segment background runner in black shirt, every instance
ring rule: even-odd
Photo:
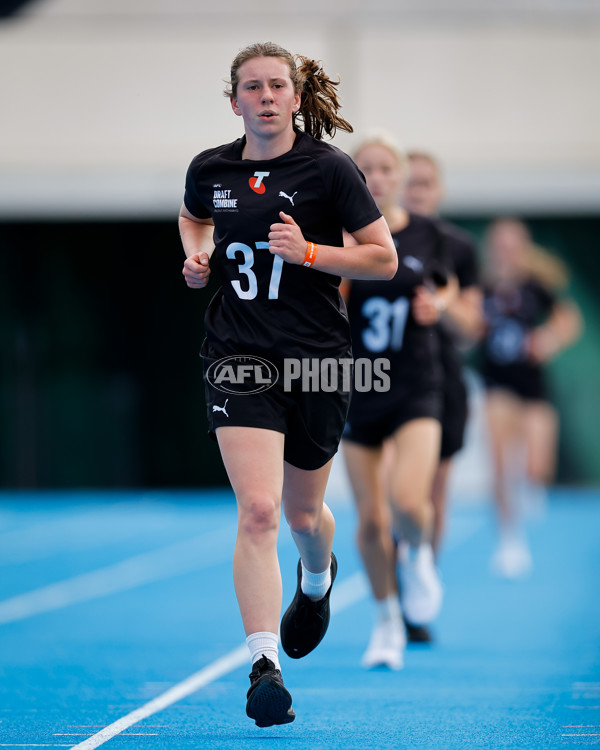
[[[492,558],[493,571],[502,576],[512,578],[525,574],[531,568],[531,558],[524,530],[524,511],[529,504],[539,505],[545,486],[553,480],[558,421],[546,380],[545,364],[575,341],[581,330],[580,313],[572,300],[557,297],[557,291],[542,281],[540,250],[533,249],[528,229],[523,222],[513,219],[499,219],[491,224],[486,234],[484,287],[485,335],[480,349],[482,373],[486,388],[486,406],[494,479],[494,489],[499,529],[498,545]]]
[[[190,288],[206,287],[211,265],[217,265],[224,283],[208,307],[203,353],[207,369],[206,385],[210,429],[215,432],[238,505],[238,534],[234,555],[234,583],[253,665],[245,712],[261,727],[293,721],[292,698],[282,683],[278,658],[278,636],[282,589],[276,545],[282,504],[300,555],[298,591],[281,624],[282,644],[289,655],[298,658],[314,648],[324,635],[329,619],[329,595],[337,567],[332,551],[334,519],[323,499],[332,457],[337,449],[347,410],[348,393],[286,391],[281,382],[252,393],[221,393],[209,376],[210,367],[226,355],[245,366],[251,357],[272,358],[280,364],[290,358],[349,357],[351,352],[348,322],[338,288],[341,274],[354,278],[392,278],[398,265],[389,230],[365,185],[364,179],[346,154],[319,141],[323,134],[333,135],[337,127],[352,129],[339,115],[335,87],[315,61],[295,57],[277,45],[266,43],[245,48],[232,62],[229,94],[234,113],[243,118],[245,134],[239,141],[203,152],[190,163],[179,224],[186,257],[183,274]],[[352,232],[357,248],[343,248],[342,226]],[[304,134],[294,124],[299,117],[304,123]]]
[[[343,441],[344,456],[359,515],[358,544],[375,600],[378,615],[362,664],[367,667],[383,664],[395,669],[402,667],[405,637],[394,569],[396,554],[392,539],[392,526],[397,539],[402,605],[406,619],[419,624],[431,621],[439,612],[442,596],[441,586],[435,570],[431,545],[432,508],[430,491],[439,455],[442,375],[439,359],[439,342],[435,325],[450,296],[450,285],[437,290],[430,280],[443,261],[439,232],[432,221],[409,214],[396,204],[406,170],[404,159],[396,147],[385,138],[375,137],[365,142],[355,154],[355,161],[364,173],[370,189],[390,227],[400,263],[395,277],[391,282],[351,281],[347,295],[356,367],[361,358],[389,360],[391,386],[387,392],[354,389]],[[384,441],[389,446],[386,460]],[[384,475],[389,469],[389,484]]]
[[[433,486],[432,499],[434,506],[434,527],[432,544],[437,559],[444,530],[448,485],[452,458],[463,446],[468,410],[467,393],[462,372],[463,367],[460,349],[473,344],[480,334],[482,321],[482,298],[479,282],[477,251],[471,238],[467,233],[451,224],[438,218],[440,207],[445,197],[440,164],[429,152],[412,151],[408,153],[409,165],[409,176],[402,197],[403,205],[410,211],[436,219],[459,286],[458,294],[444,313],[439,324],[441,360],[444,378],[443,393],[442,433],[440,459]]]

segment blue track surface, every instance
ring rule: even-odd
[[[545,517],[529,530],[535,567],[528,579],[511,583],[492,578],[487,565],[496,539],[488,507],[461,508],[453,511],[442,564],[446,595],[445,608],[436,625],[437,641],[433,647],[411,647],[402,672],[365,671],[358,665],[370,631],[372,612],[354,545],[354,513],[350,507],[334,507],[337,525],[335,550],[340,563],[335,614],[327,637],[318,650],[299,662],[282,657],[283,676],[293,696],[297,719],[292,725],[259,730],[244,714],[249,665],[245,661],[178,701],[132,725],[99,746],[167,750],[182,748],[290,748],[566,748],[600,746],[600,492],[553,491]],[[0,494],[0,747],[73,747],[241,646],[243,633],[231,581],[231,554],[235,530],[235,510],[230,492]],[[282,527],[280,544],[285,606],[294,591],[297,555],[286,528]]]

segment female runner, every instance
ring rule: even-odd
[[[486,388],[486,408],[494,475],[494,487],[499,533],[498,545],[492,559],[492,570],[502,577],[515,578],[529,572],[532,562],[524,528],[525,503],[535,503],[543,489],[554,479],[558,418],[546,383],[545,365],[577,340],[581,330],[581,318],[577,305],[570,299],[558,299],[554,291],[542,279],[556,278],[557,274],[551,272],[558,266],[533,245],[525,223],[515,219],[503,218],[492,222],[486,233],[484,291],[485,332],[481,350],[481,366]]]
[[[443,239],[434,222],[409,213],[397,204],[406,173],[405,159],[389,138],[377,135],[363,143],[353,157],[366,178],[368,186],[390,228],[400,264],[392,283],[373,280],[352,281],[346,294],[355,358],[388,358],[390,385],[389,391],[354,390],[343,440],[345,462],[359,515],[358,544],[376,604],[376,623],[362,662],[366,668],[384,664],[395,670],[402,666],[405,635],[394,570],[395,550],[391,530],[398,541],[399,581],[405,619],[414,624],[424,625],[437,617],[442,601],[442,588],[435,569],[432,548],[433,507],[431,503],[432,484],[439,456],[441,431],[442,386],[438,336],[435,325],[455,292],[455,284],[440,280],[440,267],[445,265]],[[384,442],[392,446],[391,461],[384,451]]]
[[[297,592],[281,623],[281,644],[290,657],[300,658],[317,646],[329,623],[329,595],[338,564],[332,554],[334,518],[322,498],[346,417],[349,395],[341,383],[336,390],[303,391],[300,383],[288,390],[280,377],[264,390],[265,370],[281,373],[291,361],[351,358],[349,325],[339,290],[340,277],[390,279],[395,273],[398,261],[388,228],[352,159],[320,139],[340,129],[353,130],[338,114],[336,87],[316,61],[294,55],[271,42],[247,46],[234,59],[227,91],[234,114],[243,119],[244,135],[234,142],[204,151],[190,162],[179,223],[186,258],[183,273],[189,288],[205,288],[212,266],[217,268],[223,283],[207,307],[203,347],[209,428],[216,437],[238,505],[238,532],[233,561],[234,584],[252,661],[246,713],[260,727],[294,721],[291,695],[283,685],[278,657],[278,628],[283,593],[276,546],[281,506],[300,554]],[[246,390],[237,393],[230,376],[229,389],[224,389],[225,357],[237,372],[233,381],[245,380]],[[342,227],[350,231],[358,246],[343,247]],[[254,372],[255,388],[244,379]]]
[[[462,372],[463,368],[461,350],[471,346],[480,338],[483,323],[482,294],[479,284],[479,274],[477,253],[474,242],[468,234],[452,224],[439,218],[439,213],[444,197],[444,190],[441,165],[429,152],[411,150],[408,154],[409,174],[401,201],[403,206],[409,211],[435,219],[444,236],[445,244],[459,287],[457,295],[442,317],[439,328],[442,367],[444,375],[444,396],[440,458],[433,485],[432,498],[434,509],[433,549],[437,561],[439,555],[445,524],[448,485],[453,457],[460,451],[463,445],[468,413],[467,391]],[[408,630],[409,640],[412,634],[416,640],[430,639],[430,635],[423,631]]]

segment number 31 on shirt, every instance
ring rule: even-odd
[[[406,297],[401,297],[392,302],[382,297],[371,297],[363,304],[361,312],[369,322],[369,327],[363,330],[362,337],[365,347],[372,352],[377,353],[387,350],[398,351],[402,348],[404,332],[410,308],[410,301]]]

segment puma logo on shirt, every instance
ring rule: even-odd
[[[294,197],[297,193],[297,191],[292,194],[292,196],[287,195],[284,191],[280,191],[279,193],[279,197],[283,197],[287,199],[291,202],[292,206],[294,206],[294,202],[293,199]]]
[[[213,413],[218,411],[222,412],[226,415],[225,416],[229,418],[229,416],[226,410],[227,403],[229,399],[226,399],[225,403],[223,406],[213,405],[212,409]]]

